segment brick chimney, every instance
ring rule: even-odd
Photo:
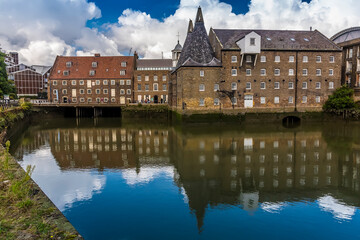
[[[101,56],[100,53],[95,53],[94,56],[96,57],[100,57]]]

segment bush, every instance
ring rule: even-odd
[[[25,101],[21,103],[21,108],[25,111],[27,111],[31,109],[32,108],[32,104],[29,102],[25,102]]]
[[[328,99],[325,103],[323,107],[324,111],[339,110],[352,109],[356,107],[356,105],[353,98],[354,92],[354,90],[346,86],[342,86],[342,87],[336,90]]]

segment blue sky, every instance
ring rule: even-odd
[[[360,25],[360,1],[348,0],[330,0],[252,0],[159,0],[153,1],[141,0],[0,0],[0,22],[5,24],[0,24],[0,43],[2,48],[8,51],[15,51],[19,52],[21,62],[28,64],[42,64],[51,65],[57,55],[75,55],[80,56],[98,53],[108,56],[126,54],[131,50],[136,51],[144,58],[159,58],[163,55],[168,58],[177,41],[177,34],[180,33],[180,43],[184,44],[189,19],[194,19],[199,5],[202,7],[206,28],[243,29],[309,30],[311,26],[329,37],[344,29]]]

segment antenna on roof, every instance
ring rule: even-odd
[[[132,51],[132,48],[130,48],[128,56],[130,56]]]

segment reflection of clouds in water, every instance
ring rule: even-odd
[[[181,193],[183,196],[183,200],[185,204],[189,203],[189,200],[185,190],[184,187],[181,187]]]
[[[139,173],[136,172],[136,169],[126,169],[122,171],[122,177],[125,179],[127,184],[130,185],[146,184],[155,179],[159,177],[164,175],[169,178],[173,178],[174,176],[174,167],[170,166],[166,166],[168,167],[141,167]]]
[[[24,156],[23,161],[19,163],[24,169],[28,165],[35,165],[35,169],[32,177],[39,185],[45,193],[62,212],[67,208],[71,208],[72,204],[78,201],[90,200],[94,194],[99,192],[104,188],[106,181],[106,176],[93,175],[90,171],[62,171],[58,165],[51,152],[51,148],[47,147],[43,147],[31,154]]]
[[[280,213],[280,212],[287,204],[283,202],[274,202],[276,203],[269,202],[265,202],[261,204],[261,209],[267,212],[272,213]]]
[[[332,213],[334,217],[335,218],[341,220],[350,220],[353,218],[351,217],[355,215],[356,208],[352,206],[348,206],[344,203],[332,197],[332,196],[327,195],[318,199],[318,203],[320,207],[323,211]]]

